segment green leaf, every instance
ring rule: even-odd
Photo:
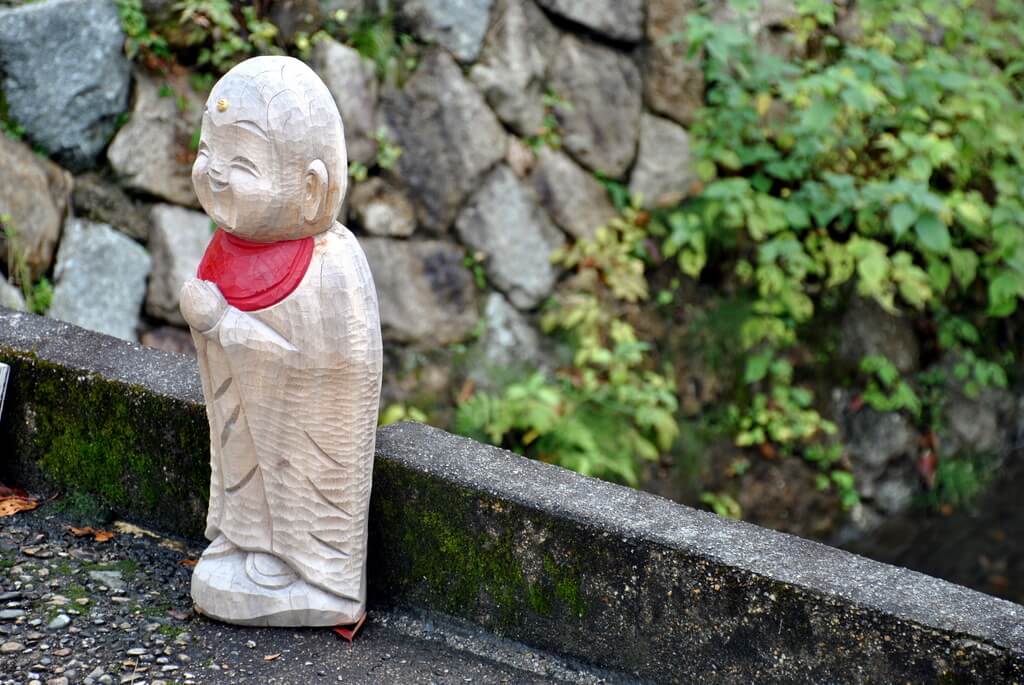
[[[765,377],[768,371],[772,358],[771,353],[765,353],[748,357],[746,364],[744,375],[744,382],[748,384],[756,383]]]
[[[974,280],[976,276],[979,259],[977,253],[969,249],[961,249],[955,248],[950,251],[949,257],[953,275],[962,288],[967,288]]]
[[[914,225],[916,235],[924,247],[933,252],[940,254],[947,254],[951,248],[951,238],[947,227],[938,216],[929,212],[920,217]]]
[[[898,240],[914,223],[918,217],[918,212],[911,205],[904,203],[899,203],[892,206],[889,213],[889,219],[894,235]]]
[[[1004,269],[990,281],[988,291],[989,300],[988,315],[998,317],[1004,317],[1013,313],[1016,308],[1018,298],[1022,291],[1024,284],[1021,274],[1010,269]]]

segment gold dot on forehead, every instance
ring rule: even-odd
[[[219,112],[223,112],[227,110],[229,106],[228,100],[224,98],[220,98],[217,102],[217,109]]]

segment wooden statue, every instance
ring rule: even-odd
[[[182,286],[180,307],[195,340],[211,432],[212,474],[206,536],[212,541],[193,570],[192,597],[201,613],[231,623],[267,626],[321,626],[356,623],[365,614],[367,523],[382,368],[382,350],[377,297],[367,261],[354,236],[336,220],[347,186],[347,163],[342,121],[330,92],[311,69],[292,57],[268,56],[249,59],[229,71],[214,87],[205,107],[193,182],[202,206],[218,227],[199,267],[198,277]]]

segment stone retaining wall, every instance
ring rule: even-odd
[[[697,511],[648,494],[585,477],[424,426],[399,423],[379,431],[371,522],[371,601],[444,612],[479,624],[495,632],[646,679],[679,682],[1024,682],[1024,608],[928,576],[857,557],[826,546]],[[107,499],[119,514],[194,537],[200,529],[205,508],[208,439],[196,369],[191,359],[144,348],[39,317],[0,309],[0,360],[13,365],[12,383],[0,425],[0,479],[47,491],[82,490]]]

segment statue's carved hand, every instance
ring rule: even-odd
[[[194,278],[185,282],[180,293],[180,306],[181,312],[187,323],[196,331],[205,332],[215,327],[227,310],[228,304],[216,284],[209,281]]]

